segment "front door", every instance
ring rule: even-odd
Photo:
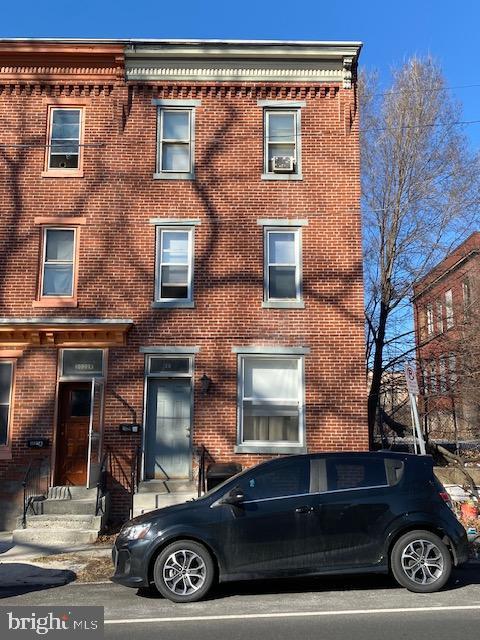
[[[191,386],[190,379],[150,379],[148,383],[147,402],[147,411],[145,453],[145,478],[188,478],[190,474],[191,454]]]
[[[87,480],[87,467],[89,432],[91,409],[91,382],[78,382],[60,383],[59,390],[58,430],[56,464],[56,483],[60,485],[85,485]]]

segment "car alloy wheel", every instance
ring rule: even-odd
[[[163,579],[165,584],[172,593],[178,596],[190,596],[199,590],[205,582],[207,570],[204,562],[198,554],[191,550],[185,549],[181,549],[171,554],[166,560],[163,567]]]
[[[153,568],[153,580],[158,591],[166,598],[174,602],[191,602],[198,601],[206,595],[213,583],[216,575],[214,561],[211,554],[202,543],[186,539],[173,542],[163,549],[156,558]]]
[[[414,582],[421,585],[431,585],[442,577],[444,569],[444,561],[443,556],[439,548],[431,541],[421,540],[415,540],[406,546],[402,554],[401,560],[403,569],[408,578]]]
[[[390,561],[392,573],[399,584],[411,591],[421,593],[430,593],[440,590],[447,582],[450,577],[452,569],[452,558],[449,550],[444,541],[437,535],[427,530],[409,531],[398,539],[391,552]]]

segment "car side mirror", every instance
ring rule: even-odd
[[[229,491],[220,501],[221,504],[228,504],[238,506],[244,501],[245,497],[243,491],[239,487],[235,487]]]

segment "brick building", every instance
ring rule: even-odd
[[[480,416],[479,409],[477,361],[480,354],[480,317],[478,313],[480,262],[480,232],[475,232],[428,273],[414,288],[414,310],[417,356],[422,373],[423,401],[422,405],[426,428],[431,438],[452,443],[476,441],[480,438],[479,421]]]
[[[128,515],[131,468],[138,448],[142,489],[157,501],[160,480],[178,481],[189,492],[196,473],[198,447],[204,445],[214,460],[251,465],[273,455],[316,450],[366,449],[368,444],[365,410],[362,261],[361,254],[358,118],[355,76],[360,43],[193,41],[0,41],[0,486],[4,527],[21,503],[20,483],[32,458],[50,461],[49,486],[96,487],[100,463],[107,451],[113,517]]]

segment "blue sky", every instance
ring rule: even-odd
[[[181,0],[177,2],[138,0],[85,0],[63,3],[58,0],[3,0],[1,8],[0,37],[10,37],[181,38],[207,38],[361,40],[365,43],[360,62],[367,68],[377,68],[386,83],[391,65],[400,63],[413,54],[431,54],[442,64],[449,86],[480,84],[480,72],[474,43],[479,39],[480,2],[476,0],[404,0],[397,2],[385,0],[242,0],[235,2],[224,0]],[[464,103],[464,120],[480,120],[480,86],[454,89],[454,94]],[[474,148],[480,149],[480,123],[467,126],[466,131]]]

